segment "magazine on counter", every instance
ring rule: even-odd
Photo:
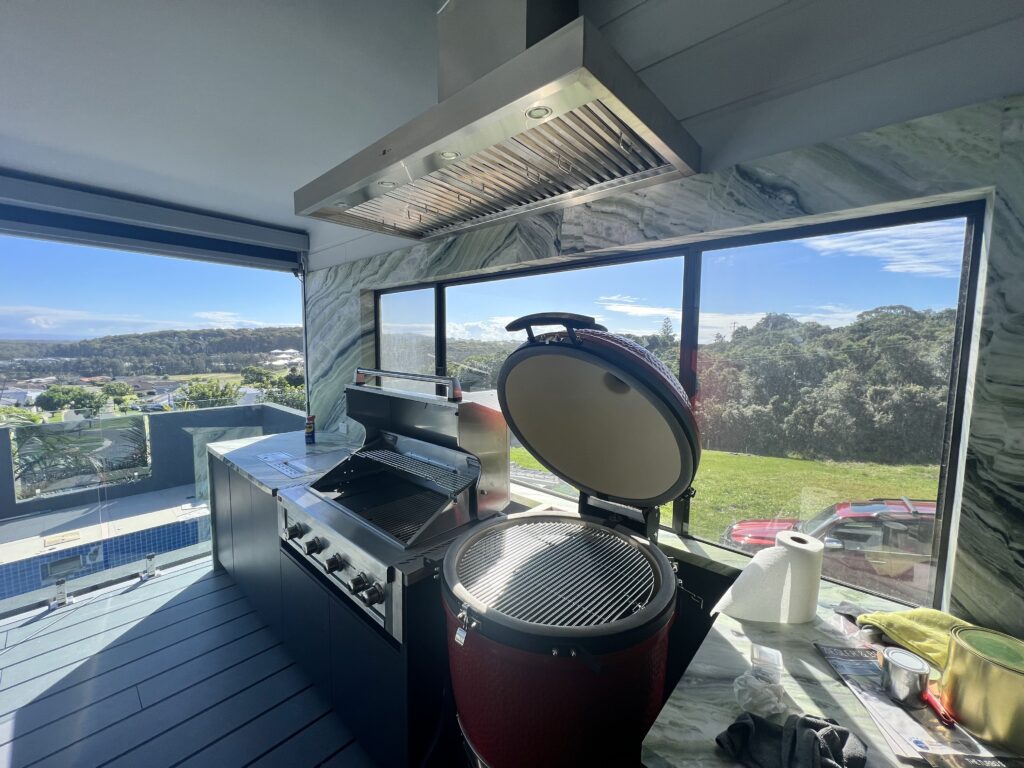
[[[944,727],[930,708],[906,709],[890,699],[881,686],[881,670],[875,649],[871,647],[849,647],[831,646],[815,643],[818,650],[865,707],[894,753],[901,758],[923,760],[936,768],[1024,768],[1024,759],[980,743],[960,727]]]

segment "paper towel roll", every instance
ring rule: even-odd
[[[824,547],[821,541],[795,531],[784,531],[777,533],[775,545],[757,553],[717,604],[711,613],[722,613],[741,620],[791,624],[808,622],[814,619],[816,612]]]

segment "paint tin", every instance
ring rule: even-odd
[[[902,648],[896,647],[888,647],[883,651],[881,684],[883,689],[892,699],[906,707],[917,708],[923,707],[922,694],[927,688],[930,670],[930,666],[924,659]]]

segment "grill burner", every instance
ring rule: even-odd
[[[610,624],[632,614],[649,602],[656,585],[655,570],[648,557],[625,537],[583,521],[559,520],[494,529],[468,546],[458,564],[457,573],[463,585],[473,597],[509,618],[554,627],[578,627]]]

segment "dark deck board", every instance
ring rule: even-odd
[[[173,568],[156,579],[103,588],[56,612],[38,609],[0,621],[0,764],[13,766],[204,765],[231,768],[255,761],[259,765],[314,766],[353,751],[352,758],[335,764],[349,768],[372,768],[353,742],[352,737],[227,576],[205,560]]]
[[[158,633],[147,634],[119,643],[114,647],[88,651],[79,651],[74,644],[57,649],[52,654],[41,654],[39,658],[7,667],[0,682],[0,695],[6,700],[5,690],[15,685],[45,675],[51,676],[60,675],[62,680],[61,687],[80,681],[83,676],[91,676],[143,657],[193,635],[219,625],[225,621],[224,614],[208,612],[185,620]],[[231,609],[231,613],[251,612],[251,607],[243,600],[238,600]]]
[[[130,767],[152,764],[157,760],[165,764],[174,765],[284,701],[310,688],[310,683],[296,666],[290,666],[271,675],[259,678],[243,688],[236,690],[185,720],[168,728],[160,710],[180,711],[183,705],[171,698],[139,714],[140,726],[157,731],[153,736],[129,751],[123,751],[123,739],[116,739],[109,745],[118,750],[116,759],[108,765]],[[178,695],[190,698],[189,705],[193,706],[196,698],[187,691]],[[149,712],[155,713],[153,718],[145,717]],[[222,694],[223,690],[217,690],[214,695]],[[257,673],[262,674],[264,670],[260,668]],[[171,707],[163,707],[169,702]],[[197,698],[206,699],[208,695]]]
[[[6,743],[18,734],[24,734],[61,718],[81,708],[132,687],[137,687],[139,698],[145,707],[160,699],[147,687],[147,682],[157,680],[163,698],[264,651],[278,642],[265,627],[229,641],[214,632],[207,632],[139,660],[78,684],[35,699],[0,720],[0,744]],[[246,623],[257,623],[250,617]]]
[[[136,691],[128,689],[83,708],[56,722],[15,739],[0,747],[0,757],[4,765],[16,768],[30,764],[78,740],[84,735],[93,733],[120,721],[140,711],[141,707]]]
[[[274,768],[291,765],[317,766],[323,762],[352,744],[352,739],[342,740],[346,732],[339,728],[332,713],[328,713],[285,741],[276,745],[253,762],[249,764],[249,768]]]
[[[357,743],[354,743],[337,753],[327,760],[320,764],[322,768],[377,768],[376,764],[367,756],[365,752]]]
[[[0,652],[0,664],[5,668],[10,668],[22,660],[39,659],[41,654],[52,654],[73,645],[83,649],[88,645],[100,648],[111,648],[140,636],[143,632],[131,630],[138,628],[149,634],[161,631],[186,619],[241,599],[243,594],[237,587],[230,585],[220,590],[201,595],[186,603],[180,603],[158,612],[146,612],[147,604],[133,606],[129,614],[117,613],[109,617],[100,616],[76,625],[73,632],[63,632],[59,638],[54,638],[52,633],[27,639],[15,646]]]
[[[314,688],[308,688],[280,703],[199,752],[189,757],[187,763],[198,768],[222,768],[226,765],[246,765],[279,744],[281,732],[293,734],[300,732],[310,723],[329,714],[330,707]]]

